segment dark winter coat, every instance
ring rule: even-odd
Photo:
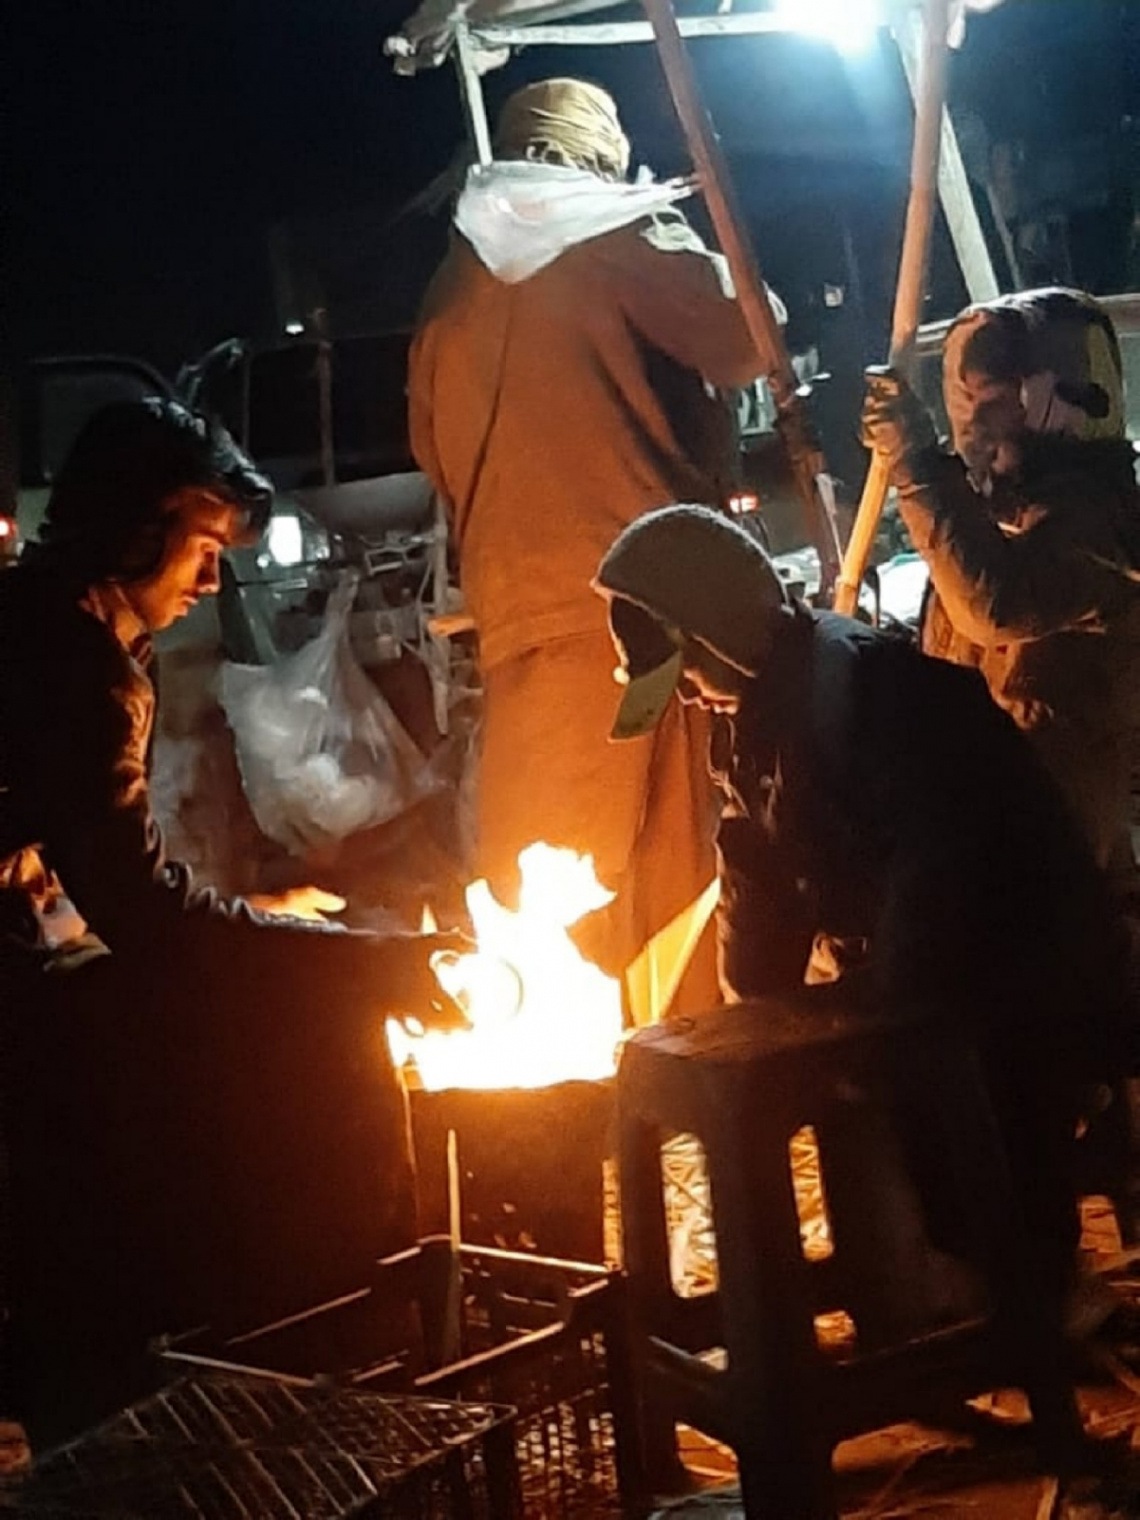
[[[788,619],[771,660],[714,752],[728,801],[720,830],[722,975],[728,994],[740,998],[790,992],[808,982],[842,979],[848,992],[887,1014],[963,1017],[995,1039],[1050,1050],[1100,1073],[1122,1057],[1122,945],[1102,880],[1056,789],[1007,715],[994,706],[978,673],[923,657],[909,646],[837,615],[797,611]]]
[[[64,891],[92,932],[112,953],[168,975],[240,958],[247,974],[279,974],[285,963],[366,989],[378,970],[374,941],[312,925],[268,923],[239,902],[224,902],[211,891],[195,888],[185,867],[166,858],[149,803],[149,767],[156,698],[150,675],[150,642],[112,591],[76,591],[45,570],[27,564],[0,575],[0,958],[44,949],[40,915]]]
[[[999,481],[988,501],[973,489],[960,459],[931,450],[911,459],[912,480],[900,492],[898,507],[914,542],[929,567],[933,591],[923,617],[922,646],[929,654],[981,669],[994,698],[1026,732],[1076,812],[1101,865],[1125,869],[1129,864],[1130,780],[1140,726],[1140,586],[1140,506],[1130,445],[1122,441],[1079,442],[1063,438],[1029,439],[1025,478],[1016,486]]]
[[[0,1119],[10,1167],[8,1284],[16,1406],[40,1439],[57,1439],[141,1391],[148,1336],[210,1322],[241,1329],[358,1286],[377,1254],[404,1247],[414,1236],[405,1114],[376,1007],[384,963],[373,938],[274,923],[192,886],[187,869],[166,860],[148,801],[148,754],[155,707],[145,640],[137,641],[114,595],[79,595],[29,564],[0,575]],[[39,912],[62,888],[108,952],[87,958],[51,953],[41,937]]]

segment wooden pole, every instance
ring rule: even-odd
[[[957,134],[947,108],[943,104],[938,173],[940,201],[970,301],[980,302],[994,300],[1000,293],[992,259],[974,200]],[[918,12],[908,11],[900,16],[895,34],[909,90],[917,113],[920,97],[923,42],[923,24]]]
[[[938,183],[939,154],[946,89],[948,0],[927,0],[924,9],[925,33],[922,70],[917,100],[910,189],[891,336],[890,362],[906,370],[910,363],[919,324]],[[835,595],[835,610],[850,616],[856,611],[859,589],[891,481],[887,457],[876,452],[872,457],[854,526],[845,553]]]
[[[808,417],[805,397],[801,394],[751,246],[734,202],[726,163],[699,94],[671,0],[644,0],[644,8],[652,25],[658,54],[722,250],[728,261],[743,316],[758,353],[777,408],[798,491],[803,502],[810,535],[819,552],[821,564],[821,599],[828,600],[839,569],[839,545],[835,524],[816,481],[827,469]]]

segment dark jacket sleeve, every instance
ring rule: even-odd
[[[1083,627],[1095,632],[1108,608],[1119,601],[1125,582],[1121,571],[1126,557],[1112,525],[1112,503],[1102,499],[1106,488],[1092,476],[1057,483],[1056,500],[1068,499],[1064,507],[1026,508],[1027,528],[1009,535],[988,514],[984,501],[973,489],[960,459],[930,448],[911,460],[906,479],[899,479],[899,509],[917,550],[927,563],[935,589],[956,632],[985,649]]]
[[[160,833],[150,810],[147,768],[152,690],[144,675],[102,635],[82,631],[65,660],[50,660],[38,679],[24,682],[19,748],[23,790],[41,827],[43,852],[79,912],[112,953],[138,957],[165,974],[238,963],[244,975],[288,975],[290,966],[309,975],[327,974],[340,986],[384,987],[384,942],[325,926],[267,921],[240,902],[223,902],[213,892],[193,889],[187,868],[165,859]]]
[[[752,819],[729,810],[722,818],[717,841],[721,890],[717,913],[718,973],[723,995],[732,1002],[772,995],[789,995],[802,989],[815,926],[796,887],[794,871],[780,846],[767,838]]]
[[[938,1014],[975,1023],[995,1039],[1009,1040],[1008,1050],[1069,1051],[1074,1062],[1106,1069],[1106,1052],[1120,1042],[1120,931],[1103,880],[1061,797],[1012,720],[993,704],[978,673],[899,651],[880,669],[872,702],[875,719],[859,741],[860,782],[877,822],[882,866],[882,892],[872,936],[878,996],[894,1014]]]
[[[1031,832],[1017,814],[1020,806],[1043,823],[1030,791],[1029,751],[1008,717],[993,705],[983,680],[975,671],[915,656],[909,648],[868,648],[861,659],[859,699],[844,746],[845,793],[857,799],[863,848],[872,861],[871,968],[877,1001],[889,1015],[971,1014],[989,1003],[989,985],[1003,983],[1021,961],[1028,941],[1023,915],[1034,911],[1027,890],[1034,873]]]

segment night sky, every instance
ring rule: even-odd
[[[380,46],[411,7],[401,0],[27,0],[14,18],[10,121],[9,353],[110,351],[139,354],[168,369],[232,333],[268,338],[276,331],[267,229],[287,219],[310,229],[368,226],[376,244],[359,244],[387,321],[409,322],[446,220],[382,231],[386,217],[445,167],[462,136],[454,72],[397,79]],[[905,187],[907,111],[896,60],[887,50],[851,65],[819,45],[781,39],[735,39],[702,45],[699,69],[769,276],[786,294],[801,325],[818,281],[829,277],[846,228],[871,276],[866,296],[871,311],[885,313]],[[1130,0],[1008,0],[999,11],[976,20],[953,75],[952,102],[995,140],[1016,136],[1039,161],[1046,193],[1080,206],[1077,230],[1078,275],[1106,291],[1140,278],[1127,256],[1140,114],[1140,4]],[[616,90],[640,159],[664,174],[686,166],[651,50],[528,51],[486,82],[491,107],[520,82],[547,73],[585,73]],[[951,271],[940,270],[935,294],[944,304],[958,297]]]

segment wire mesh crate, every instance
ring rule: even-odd
[[[130,1408],[82,1438],[46,1455],[28,1474],[0,1481],[0,1512],[40,1520],[276,1520],[346,1520],[350,1517],[406,1517],[410,1520],[493,1520],[519,1511],[511,1411],[432,1398],[385,1395],[254,1377],[200,1375],[181,1379],[152,1398]]]
[[[463,1252],[463,1359],[419,1376],[415,1387],[452,1398],[503,1401],[516,1408],[516,1447],[525,1515],[559,1520],[620,1514],[622,1497],[633,1497],[638,1488],[633,1438],[634,1416],[626,1355],[622,1282],[616,1275],[592,1273],[569,1264],[474,1248]]]
[[[169,1345],[163,1354],[171,1364],[257,1369],[274,1376],[334,1378],[340,1386],[374,1390],[404,1390],[446,1399],[514,1407],[514,1445],[527,1520],[592,1520],[621,1513],[623,1499],[632,1499],[640,1489],[621,1277],[600,1267],[481,1247],[452,1248],[446,1238],[436,1237],[381,1263],[372,1287],[219,1345],[199,1337]]]

